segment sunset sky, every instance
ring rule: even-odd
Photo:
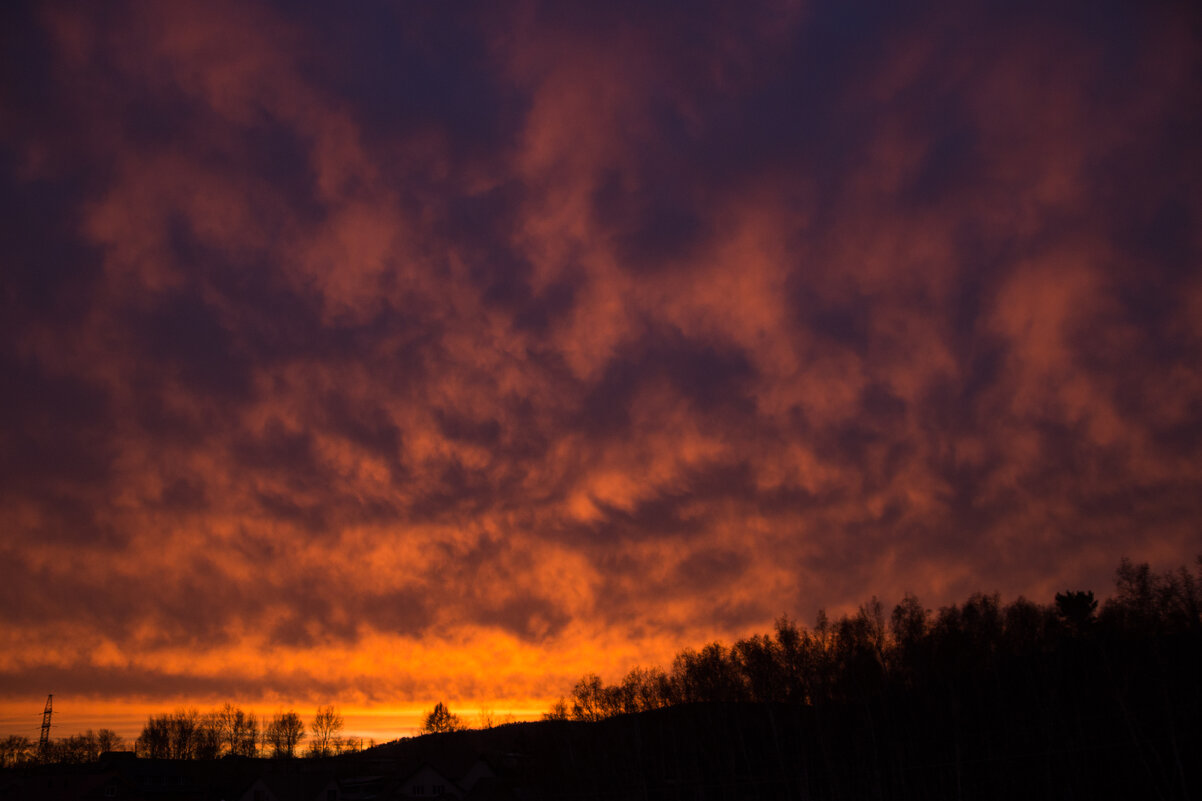
[[[932,609],[980,590],[1047,602],[1057,590],[1088,588],[1106,596],[1122,556],[1168,570],[1202,551],[1202,16],[1190,2],[804,2],[206,3],[5,3],[0,32],[0,732],[36,737],[46,693],[55,693],[56,736],[106,724],[134,736],[148,713],[232,701],[261,710],[340,705],[354,730],[395,737],[436,701],[533,717],[589,670],[613,682],[634,665],[665,664],[679,648],[766,631],[781,613],[810,624],[819,608],[847,612],[875,593],[889,606],[911,591]]]

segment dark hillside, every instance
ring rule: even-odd
[[[426,736],[374,749],[406,763],[427,761],[437,765],[484,753],[509,785],[541,798],[674,799],[889,799],[1190,798],[1200,779],[1197,761],[1186,756],[1198,753],[1198,718],[1166,714],[1162,705],[1139,704],[1135,709],[1094,697],[1087,684],[1063,687],[1060,697],[993,695],[989,686],[946,684],[942,690],[879,699],[867,704],[840,703],[819,708],[761,703],[695,703],[590,722],[542,721],[490,730]]]
[[[557,714],[565,719],[409,740],[377,749],[424,759],[441,749],[493,754],[515,785],[539,790],[546,797],[664,798],[973,799],[1112,797],[1183,799],[1202,797],[1202,568],[1158,575],[1125,561],[1117,571],[1117,593],[1100,608],[1090,592],[1063,592],[1047,607],[1021,598],[1003,607],[995,595],[978,595],[933,613],[908,596],[887,619],[875,599],[853,616],[830,622],[823,614],[812,631],[781,619],[774,635],[756,635],[727,648],[717,643],[680,652],[670,671],[637,669],[617,685],[605,685],[595,674],[583,677]]]

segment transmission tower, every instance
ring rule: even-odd
[[[49,694],[46,703],[43,715],[39,745],[39,753],[43,754],[48,750],[49,744],[49,736],[51,724],[53,694]]]

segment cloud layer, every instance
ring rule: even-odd
[[[666,659],[677,647],[764,628],[774,618],[914,592],[933,606],[981,589],[1039,597],[1077,585],[1104,591],[1121,555],[1172,567],[1202,549],[1202,160],[1201,21],[1185,4],[935,4],[922,11],[839,3],[519,5],[504,9],[361,3],[354,10],[239,3],[32,6],[6,11],[0,164],[4,202],[0,420],[0,680],[9,699],[57,690],[103,698],[234,698],[404,705],[432,698],[541,699],[559,694],[576,674]]]

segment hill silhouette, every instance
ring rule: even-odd
[[[1202,557],[1194,574],[1185,568],[1161,575],[1124,560],[1116,572],[1116,594],[1099,609],[1091,591],[1067,591],[1045,606],[1020,598],[1003,607],[996,595],[978,594],[933,613],[909,596],[887,618],[875,598],[854,614],[832,622],[822,613],[811,631],[782,618],[772,635],[755,635],[727,648],[718,643],[680,652],[670,670],[636,669],[618,684],[606,685],[595,675],[584,676],[545,721],[484,731],[443,734],[384,746],[376,751],[437,758],[438,748],[492,754],[513,785],[536,789],[543,797],[903,799],[1128,797],[1189,799],[1202,793],[1202,683]]]

